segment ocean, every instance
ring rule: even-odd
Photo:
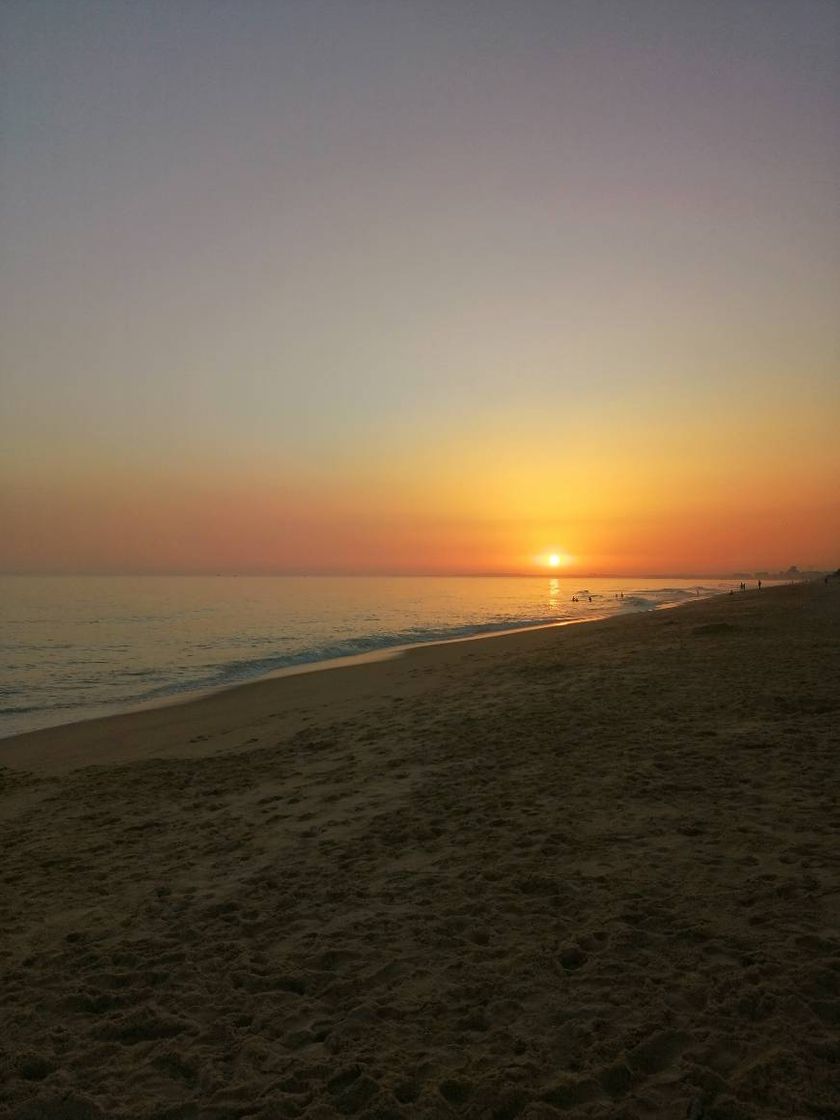
[[[94,577],[2,576],[0,584],[0,736],[81,720],[255,679],[278,670],[416,644],[655,609],[728,590],[738,583],[674,579],[550,577]]]

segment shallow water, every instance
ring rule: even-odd
[[[671,579],[601,579],[573,577],[29,577],[0,577],[0,658],[5,667],[0,676],[0,736],[124,710],[185,692],[210,689],[256,678],[282,668],[400,646],[523,627],[652,609],[727,590],[738,583]]]

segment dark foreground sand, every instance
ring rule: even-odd
[[[643,616],[422,650],[394,662],[261,683],[192,704],[1,741],[0,1115],[29,1120],[290,1118],[669,1118],[840,1118],[840,808],[840,581],[746,593]]]

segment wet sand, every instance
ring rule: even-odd
[[[602,622],[420,649],[396,660],[260,682],[189,703],[0,740],[0,1115],[27,1120],[339,1119],[573,1117],[732,1120],[840,1117],[840,805],[840,581],[768,589]]]

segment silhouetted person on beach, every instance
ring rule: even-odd
[[[760,578],[758,581],[758,590],[761,590],[762,586],[762,582]]]

